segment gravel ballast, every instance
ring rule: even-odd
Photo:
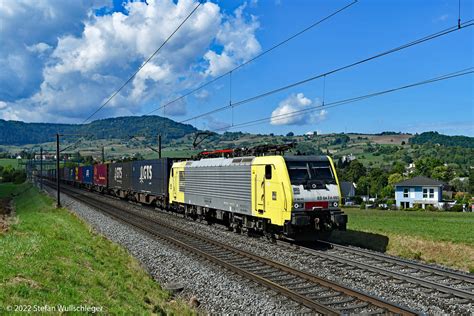
[[[74,213],[87,222],[99,233],[125,247],[135,257],[140,261],[154,279],[165,287],[172,284],[177,284],[184,289],[176,295],[186,300],[199,302],[199,309],[207,313],[216,314],[293,314],[303,312],[302,307],[271,291],[263,288],[259,285],[242,278],[210,263],[195,257],[160,240],[151,237],[105,215],[73,199],[69,198],[66,194],[62,194],[62,204]],[[57,192],[47,188],[49,195],[53,195]]]
[[[181,228],[212,238],[249,252],[281,262],[290,266],[339,283],[368,294],[408,307],[421,313],[434,314],[474,314],[474,307],[472,303],[465,303],[456,298],[444,297],[435,291],[429,292],[411,284],[383,278],[376,274],[370,274],[363,270],[342,268],[316,255],[309,254],[287,247],[283,247],[267,241],[263,238],[251,238],[245,235],[240,235],[221,228],[212,226],[182,218],[172,214],[152,210],[114,199],[109,200],[122,206],[127,205],[130,210],[148,216],[155,216]],[[298,311],[274,306],[266,307],[275,304],[282,307],[280,302],[271,301],[263,306],[254,307],[253,312],[270,313],[278,312],[283,313]],[[153,264],[144,262],[141,258],[139,253],[135,254],[133,250],[138,247],[129,247],[127,237],[121,236],[120,240],[116,240],[104,233],[108,237],[124,245],[147,266]],[[208,312],[245,312],[240,310],[228,309],[215,309],[205,307]],[[207,301],[213,302],[221,296],[204,298],[193,292],[205,306]],[[152,275],[161,282],[167,282],[174,278],[160,278],[151,270]],[[245,283],[237,277],[232,277],[229,281],[235,282],[241,286]],[[208,275],[209,264],[201,265],[204,275]],[[173,277],[180,280],[179,272],[174,271]],[[78,214],[90,222],[87,218],[95,215],[88,214],[87,216]],[[187,270],[183,270],[179,267],[180,271],[186,276]],[[101,225],[99,221],[97,230],[101,231]],[[254,302],[264,302],[254,297]],[[177,251],[168,247],[168,251],[175,252]],[[144,244],[140,245],[145,248],[151,246]],[[266,291],[263,297],[268,297],[268,291]],[[229,284],[224,284],[225,287],[233,287]],[[104,217],[103,215],[91,210],[94,213]],[[188,255],[180,253],[183,257]],[[194,263],[196,259],[191,259]],[[155,270],[160,268],[154,267]]]

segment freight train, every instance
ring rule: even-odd
[[[327,156],[274,156],[250,156],[230,158],[211,158],[195,160],[176,160],[169,158],[93,165],[59,169],[59,174],[61,181],[68,184],[129,200],[158,207],[165,210],[182,213],[189,218],[206,220],[210,223],[220,223],[237,232],[250,232],[284,239],[303,240],[319,239],[334,230],[346,230],[347,216],[339,208],[341,197],[338,179],[332,159]],[[43,175],[53,181],[56,177],[56,170],[49,170]]]

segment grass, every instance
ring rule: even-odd
[[[0,166],[6,167],[9,166],[13,167],[13,168],[17,169],[19,165],[19,161],[16,159],[0,158]]]
[[[386,252],[403,257],[437,263],[468,271],[474,272],[474,234],[472,229],[474,225],[474,214],[470,213],[394,211],[344,209],[349,218],[348,231],[334,233],[333,241],[351,244]]]
[[[14,199],[17,219],[8,232],[0,236],[0,312],[8,306],[21,305],[53,306],[62,305],[81,305],[101,307],[107,314],[189,314],[193,312],[182,302],[172,300],[169,293],[165,291],[145,272],[136,259],[130,256],[124,248],[91,231],[85,223],[74,215],[63,209],[56,209],[52,199],[40,193],[29,185],[25,184],[18,186],[3,183],[0,187],[0,198],[18,194]]]

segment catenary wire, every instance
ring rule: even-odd
[[[461,24],[461,29],[457,25],[437,32],[394,48],[361,60],[349,64],[329,71],[324,73],[320,74],[274,89],[240,101],[232,103],[232,105],[226,105],[204,113],[192,117],[181,121],[178,123],[183,123],[210,115],[230,108],[239,106],[256,100],[303,84],[347,69],[387,55],[428,41],[474,25],[473,21],[472,19]]]
[[[152,58],[156,56],[156,55],[168,42],[175,34],[185,23],[196,11],[202,4],[200,0],[194,8],[178,26],[168,37],[161,45],[158,49],[153,52],[153,54],[148,57],[145,61],[119,88],[120,89],[115,90],[111,96],[97,109],[82,122],[82,125],[90,119],[102,109],[131,81]]]
[[[315,27],[318,25],[331,18],[355,4],[359,1],[357,0],[354,1],[335,11],[329,15],[317,21],[305,28],[267,49],[259,54],[237,66],[229,71],[209,81],[174,99],[159,107],[154,109],[145,115],[149,115],[174,103],[179,101],[188,96],[193,94],[198,91],[239,69],[274,50]]]
[[[421,81],[414,83],[373,93],[327,103],[324,105],[319,105],[300,110],[289,112],[284,114],[276,115],[254,120],[241,123],[213,130],[214,132],[232,129],[238,127],[246,127],[260,124],[269,120],[274,120],[272,119],[280,120],[304,114],[321,109],[325,109],[339,106],[360,101],[363,100],[382,95],[419,86],[467,75],[474,73],[474,67],[470,67],[465,69]]]

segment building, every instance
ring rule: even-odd
[[[356,186],[354,183],[346,181],[342,181],[341,183],[340,181],[340,189],[344,205],[345,204],[347,204],[347,202],[351,201],[354,196],[355,196],[356,192]]]
[[[397,208],[409,208],[414,207],[416,203],[424,209],[428,204],[437,208],[439,207],[442,200],[443,187],[444,183],[440,181],[421,176],[419,176],[406,180],[399,183],[395,184],[395,197]]]
[[[356,160],[356,156],[351,153],[352,154],[342,156],[341,159],[342,163],[349,163],[354,160]]]

